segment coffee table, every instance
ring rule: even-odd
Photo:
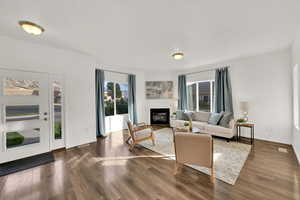
[[[192,128],[191,132],[193,133],[200,134],[204,134],[203,130],[202,132],[200,128]]]
[[[185,132],[189,133],[202,134],[207,134],[204,132],[199,128],[192,128],[190,131],[188,128],[182,127],[178,127],[173,129],[175,130],[173,131],[178,132]]]

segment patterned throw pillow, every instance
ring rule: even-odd
[[[217,125],[221,119],[222,118],[222,114],[220,113],[211,113],[210,117],[208,121],[208,124]]]
[[[229,123],[231,120],[232,118],[233,120],[233,114],[228,112],[221,112],[222,116],[221,120],[219,121],[219,125],[225,127],[225,128],[229,128]]]

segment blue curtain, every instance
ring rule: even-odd
[[[229,112],[233,114],[232,92],[230,77],[228,69],[228,67],[224,67],[226,68],[221,68],[216,70],[215,75],[215,107],[214,111],[218,113],[223,112],[221,111],[228,112]]]
[[[178,110],[187,110],[187,94],[186,79],[186,75],[181,75],[179,76],[178,77]]]
[[[105,133],[105,117],[104,98],[104,72],[105,71],[96,69],[95,75],[96,93],[96,134],[98,137],[101,136],[106,136]]]
[[[136,104],[136,76],[131,74],[129,74],[128,77],[128,107],[129,119],[130,119],[132,123],[137,123],[137,119]]]

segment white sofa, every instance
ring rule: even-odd
[[[236,134],[236,121],[233,119],[229,120],[228,127],[224,127],[219,125],[213,125],[208,123],[211,113],[207,112],[203,112],[201,111],[199,112],[190,112],[186,113],[186,118],[188,119],[176,119],[174,123],[173,122],[173,127],[183,127],[185,122],[190,122],[192,123],[192,127],[197,128],[199,128],[202,132],[215,136],[223,137],[229,139],[233,138]]]

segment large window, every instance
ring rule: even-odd
[[[214,81],[200,81],[198,82],[192,82],[187,84],[188,100],[188,110],[193,111],[204,111],[211,112],[213,108],[214,90]]]
[[[105,93],[104,97],[105,107],[105,116],[111,116],[119,114],[127,114],[128,112],[128,84],[126,83],[118,83],[107,81],[105,81]]]

